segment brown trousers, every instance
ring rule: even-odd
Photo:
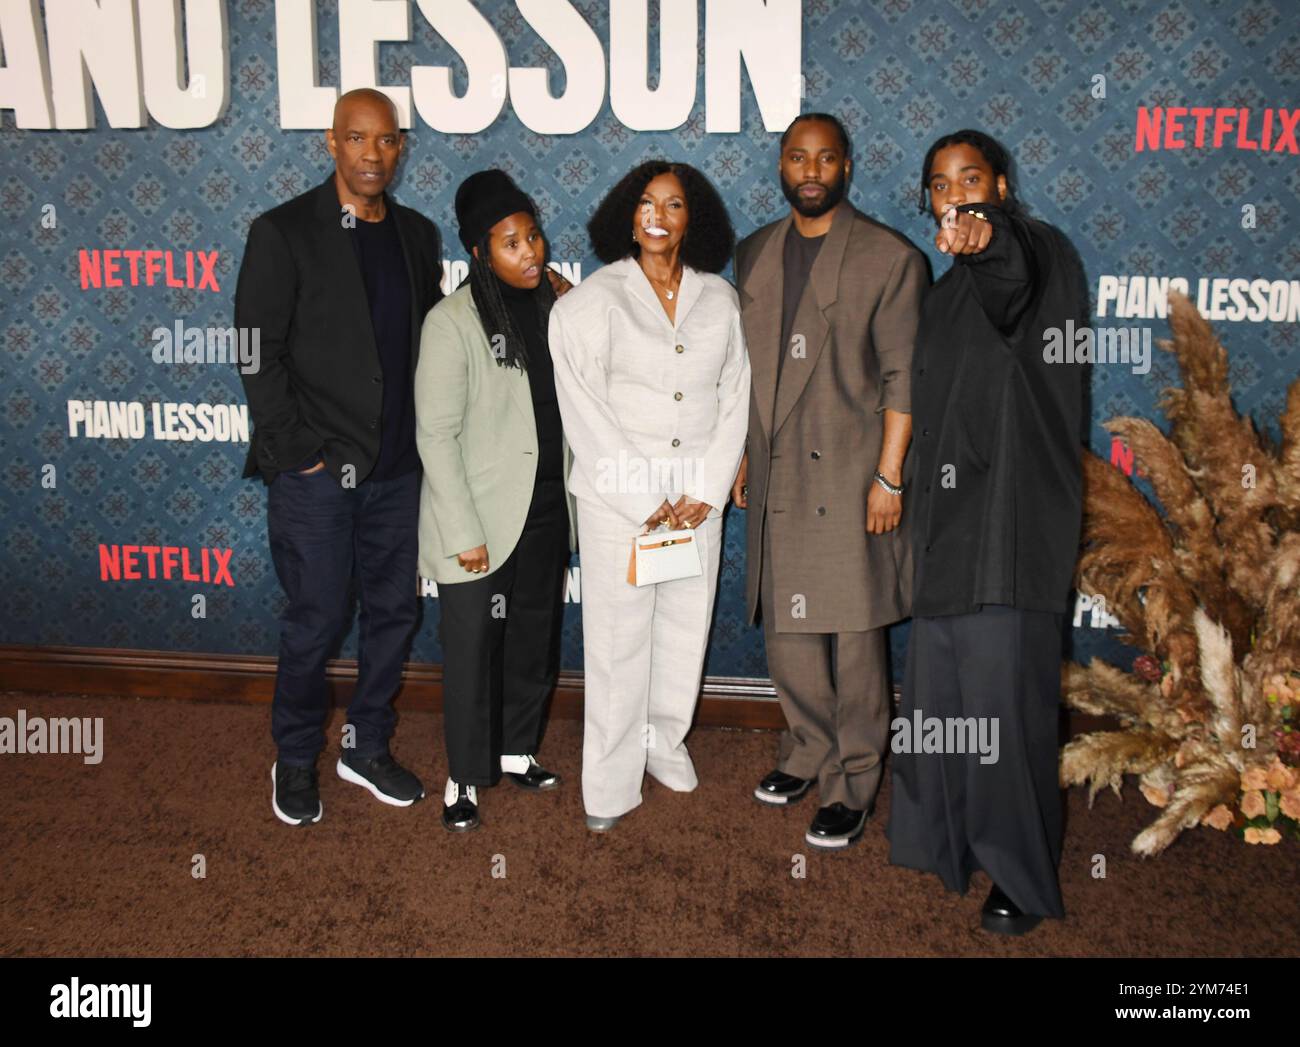
[[[777,768],[788,775],[817,780],[822,806],[839,802],[854,810],[871,809],[881,780],[883,756],[887,745],[891,708],[891,690],[887,670],[885,629],[837,633],[793,633],[776,631],[778,616],[792,611],[772,606],[772,551],[766,527],[764,531],[760,600],[768,665],[788,727],[780,737]]]

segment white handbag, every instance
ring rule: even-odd
[[[635,536],[628,571],[628,582],[638,587],[684,578],[702,575],[702,567],[694,529],[659,530]]]

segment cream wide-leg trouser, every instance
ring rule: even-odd
[[[703,575],[637,588],[626,580],[636,527],[596,502],[577,500],[584,645],[584,693],[583,802],[588,816],[617,817],[640,805],[643,776],[646,771],[672,790],[687,792],[695,789],[699,781],[683,741],[691,723],[698,693],[717,584],[722,534],[722,515],[713,515],[696,529]]]

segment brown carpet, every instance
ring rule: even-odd
[[[643,804],[606,837],[585,829],[579,789],[581,723],[553,720],[540,756],[566,780],[555,794],[528,795],[507,783],[479,795],[484,828],[462,837],[445,833],[439,821],[444,773],[439,716],[404,714],[394,744],[394,755],[420,775],[430,796],[410,809],[388,808],[334,774],[337,746],[321,760],[324,819],[313,827],[281,825],[270,809],[269,707],[153,700],[2,693],[0,715],[104,717],[104,759],[93,767],[75,755],[0,755],[1,955],[131,956],[370,955],[631,955],[1184,956],[1295,955],[1300,895],[1296,844],[1254,848],[1210,829],[1193,830],[1158,860],[1139,861],[1126,846],[1154,812],[1129,783],[1122,802],[1107,792],[1089,812],[1083,792],[1071,791],[1061,880],[1068,916],[1015,941],[991,938],[976,926],[988,880],[978,876],[965,899],[946,893],[933,877],[887,865],[888,781],[862,842],[841,855],[815,853],[802,839],[815,797],[787,810],[764,809],[749,794],[772,761],[776,737],[770,733],[697,729],[688,740],[702,784],[693,795],[674,794],[647,778]],[[796,854],[806,856],[806,879],[791,877]],[[1093,878],[1093,855],[1106,856],[1106,878]],[[206,878],[190,875],[195,854],[206,858]],[[344,714],[336,709],[331,734],[335,739]]]

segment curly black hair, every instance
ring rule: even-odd
[[[918,202],[918,210],[922,213],[929,213],[927,195],[932,163],[938,151],[949,146],[960,144],[970,145],[979,151],[989,165],[995,177],[1002,174],[1007,180],[1007,195],[1000,205],[1006,212],[1016,212],[1022,210],[1014,190],[1012,174],[1013,161],[1010,153],[999,141],[981,131],[970,129],[964,129],[943,136],[931,144],[922,164]]]
[[[686,199],[688,222],[681,249],[682,263],[700,272],[719,273],[726,267],[734,251],[735,232],[723,201],[707,177],[691,165],[654,159],[640,164],[621,179],[601,200],[587,226],[594,252],[603,264],[609,264],[630,256],[637,257],[641,251],[632,234],[636,212],[643,193],[650,181],[663,174],[673,173],[682,184]]]

